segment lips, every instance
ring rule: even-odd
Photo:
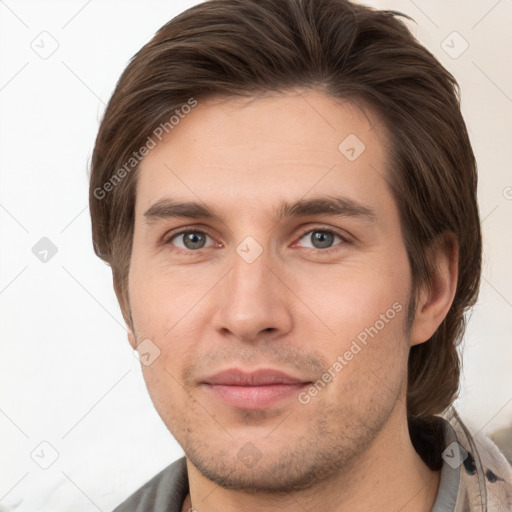
[[[235,386],[262,386],[276,384],[294,384],[305,383],[300,379],[292,377],[281,371],[268,369],[263,369],[249,373],[236,369],[230,369],[218,373],[211,377],[205,379],[205,382],[209,384]]]
[[[291,376],[281,371],[270,369],[261,369],[250,373],[237,369],[229,369],[220,372],[210,377],[203,379],[202,383],[206,390],[212,394],[215,398],[233,407],[249,409],[263,409],[268,408],[283,400],[299,393],[301,389],[311,383],[302,379]]]

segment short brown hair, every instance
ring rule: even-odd
[[[159,125],[169,126],[170,115],[191,102],[213,96],[246,97],[301,88],[317,88],[333,98],[345,98],[373,105],[392,137],[388,151],[391,186],[400,211],[402,230],[413,277],[413,290],[427,284],[435,271],[428,257],[429,250],[439,237],[448,233],[457,240],[459,248],[459,273],[455,297],[447,316],[429,341],[411,347],[408,366],[407,410],[410,421],[442,413],[453,401],[458,392],[460,369],[457,347],[465,330],[465,311],[476,302],[481,274],[481,232],[476,194],[477,180],[476,163],[460,108],[459,87],[453,76],[415,39],[399,16],[409,17],[395,11],[377,10],[343,0],[208,0],[183,12],[164,25],[132,59],[120,78],[107,107],[98,132],[91,163],[90,204],[94,249],[97,255],[111,265],[118,298],[127,324],[132,326],[127,285],[133,234],[138,161],[140,152]]]

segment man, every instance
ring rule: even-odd
[[[135,55],[120,79],[102,120],[92,158],[90,202],[95,252],[112,266],[114,286],[128,329],[129,343],[139,352],[148,391],[161,418],[184,450],[185,457],[170,465],[120,505],[115,511],[229,511],[233,510],[384,511],[512,510],[512,471],[496,446],[482,435],[473,438],[451,406],[458,390],[459,370],[457,348],[464,331],[464,313],[476,302],[481,270],[481,238],[476,193],[476,164],[459,106],[455,79],[412,36],[395,13],[374,10],[342,0],[211,0],[187,10],[169,22]]]

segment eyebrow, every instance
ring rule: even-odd
[[[374,209],[369,206],[346,197],[332,196],[324,196],[310,199],[301,199],[295,202],[284,202],[274,211],[274,218],[279,221],[289,218],[296,218],[322,214],[361,218],[367,221],[376,221],[377,217]],[[158,200],[143,213],[146,223],[175,218],[192,219],[208,219],[223,222],[222,218],[211,208],[206,204],[194,201],[180,201],[168,197]]]

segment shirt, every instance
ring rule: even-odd
[[[512,468],[498,448],[487,436],[482,433],[473,436],[460,418],[454,408],[450,407],[442,416],[434,416],[434,424],[440,433],[440,437],[426,433],[415,433],[413,444],[422,458],[431,468],[441,465],[440,482],[437,495],[431,512],[512,512]],[[184,501],[189,491],[186,458],[182,457],[165,468],[119,505],[113,512],[181,512]]]

